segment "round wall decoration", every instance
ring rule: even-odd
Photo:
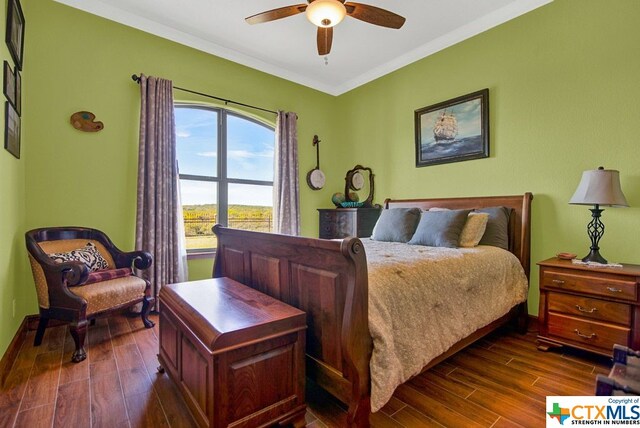
[[[315,190],[319,190],[323,188],[325,184],[326,180],[325,174],[321,170],[316,168],[310,171],[307,176],[307,182],[311,189]]]

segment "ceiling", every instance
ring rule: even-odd
[[[244,18],[263,11],[299,3],[293,0],[55,0],[61,3],[215,55],[318,90],[333,95],[339,95],[429,55],[546,4],[553,0],[364,0],[357,1],[390,10],[407,18],[405,25],[399,30],[386,29],[347,17],[334,28],[333,47],[325,65],[325,58],[318,55],[316,48],[316,27],[302,14],[264,24],[252,25],[245,23]]]

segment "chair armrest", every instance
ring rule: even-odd
[[[149,252],[143,251],[122,252],[115,247],[111,248],[114,250],[112,253],[116,267],[120,268],[125,267],[132,267],[132,265],[139,270],[143,270],[147,269],[151,266],[152,262],[152,257]]]
[[[79,261],[74,261],[59,263],[48,260],[38,260],[44,272],[46,278],[49,297],[51,306],[75,308],[79,308],[86,306],[86,302],[80,297],[69,291],[68,286],[72,286],[81,285],[85,283],[89,275],[89,271],[86,265]]]

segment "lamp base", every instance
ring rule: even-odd
[[[603,264],[608,264],[608,261],[601,256],[598,249],[591,249],[590,253],[581,260],[584,262],[595,262]]]

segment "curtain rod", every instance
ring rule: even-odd
[[[221,101],[225,102],[225,105],[230,103],[233,104],[250,108],[267,112],[272,113],[277,115],[277,112],[272,110],[251,105],[231,100],[191,90],[184,88],[173,86],[174,89],[194,94],[209,98],[215,99]],[[139,84],[141,79],[139,75],[133,74],[131,77],[133,81]]]

